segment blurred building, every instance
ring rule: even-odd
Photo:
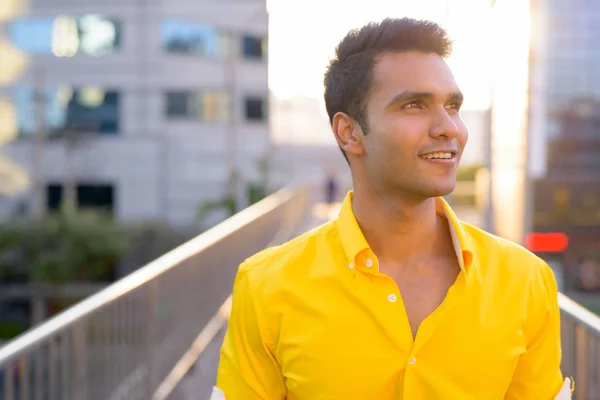
[[[191,0],[148,1],[86,0],[8,0],[8,5],[0,11],[0,89],[0,151],[25,171],[34,182],[37,171],[43,171],[45,207],[56,208],[62,199],[63,183],[71,163],[80,205],[106,207],[123,221],[161,218],[177,225],[192,224],[201,201],[218,199],[228,192],[228,182],[232,171],[239,171],[238,197],[244,198],[244,183],[258,179],[257,161],[267,153],[269,147],[267,43],[268,17],[264,0],[242,1]],[[36,167],[36,135],[44,131],[43,164]],[[31,190],[13,199],[31,206]],[[74,151],[66,151],[70,142]]]
[[[338,200],[342,200],[348,190],[352,188],[350,169],[337,144],[292,145],[280,144],[275,150],[272,156],[273,170],[269,179],[277,186],[283,186],[287,184],[309,184],[314,190],[314,201],[325,201],[324,189],[328,177],[333,176],[338,186]]]
[[[461,167],[473,165],[486,165],[489,158],[489,154],[490,126],[490,110],[461,110],[460,115],[468,129],[469,134],[469,138],[460,162]]]
[[[323,98],[318,98],[301,95],[295,95],[288,98],[279,98],[273,94],[272,99],[271,116],[273,140],[278,145],[337,145],[327,114]]]
[[[600,63],[600,2],[583,0],[497,0],[494,8],[495,30],[499,36],[493,45],[497,52],[492,119],[492,173],[495,231],[500,235],[523,244],[548,260],[561,260],[566,256],[576,259],[595,258],[600,254],[600,73],[597,68]]]

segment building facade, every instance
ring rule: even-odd
[[[0,17],[0,78],[0,153],[29,176],[30,183],[22,194],[10,199],[24,201],[30,209],[43,192],[43,207],[54,208],[61,202],[65,179],[74,181],[79,205],[108,207],[120,221],[163,219],[175,225],[193,224],[201,201],[219,199],[229,192],[228,182],[235,170],[239,179],[236,192],[243,202],[244,183],[258,179],[257,161],[266,155],[270,146],[269,127],[267,47],[268,17],[265,1],[167,0],[120,1],[116,0],[9,0]],[[44,191],[34,191],[35,182],[41,182]]]
[[[498,49],[493,96],[492,129],[492,174],[495,228],[498,234],[523,244],[550,259],[562,258],[569,252],[578,258],[597,257],[600,250],[600,84],[600,29],[600,3],[586,0],[531,0],[527,2],[516,0],[497,0],[494,11],[497,39],[493,45]]]

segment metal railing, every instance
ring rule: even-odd
[[[294,190],[284,189],[250,207],[108,287],[25,333],[0,349],[0,398],[7,400],[148,400],[156,397],[158,389],[229,296],[238,265],[246,258],[260,249],[288,239],[295,231],[296,226],[303,218],[310,202],[308,187]]]
[[[575,383],[574,400],[600,399],[600,318],[582,306],[563,294],[559,294],[559,305],[561,310],[562,362],[563,375],[573,377]]]

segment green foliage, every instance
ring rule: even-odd
[[[256,162],[256,166],[257,170],[260,175],[264,185],[265,183],[266,185],[266,180],[268,176],[269,170],[269,160],[268,156],[264,156],[259,158]]]
[[[227,217],[231,217],[239,211],[242,205],[238,204],[235,195],[237,186],[240,181],[240,176],[237,170],[230,175],[228,192],[229,194],[220,199],[206,200],[199,205],[197,217],[200,224],[203,225],[207,217],[214,212],[221,210],[225,211]],[[248,205],[252,205],[266,197],[268,193],[267,189],[269,169],[270,168],[268,155],[264,155],[255,161],[255,167],[259,175],[258,181],[248,183],[245,188],[248,201]]]
[[[452,205],[455,206],[465,206],[474,207],[476,204],[476,197],[473,193],[468,195],[452,195]]]
[[[12,321],[0,321],[0,340],[8,340],[13,338],[24,332],[28,327],[20,323]]]
[[[77,212],[61,212],[49,215],[41,220],[13,219],[0,225],[0,277],[8,275],[22,279],[40,282],[61,283],[74,280],[95,281],[110,279],[114,269],[126,250],[128,235],[127,231],[106,215],[95,211],[81,211]]]
[[[225,210],[227,217],[231,217],[239,211],[236,199],[233,195],[227,195],[220,199],[214,200],[207,200],[201,203],[198,210],[198,220],[202,225],[209,215],[219,210]],[[249,206],[261,200],[267,196],[267,192],[265,186],[261,183],[249,183],[246,188]]]
[[[211,214],[219,210],[223,209],[227,212],[227,217],[231,217],[233,215],[237,212],[237,203],[235,197],[232,195],[228,195],[220,199],[214,200],[206,200],[200,204],[197,217],[201,224],[203,224],[207,217]]]
[[[263,184],[255,183],[250,183],[247,187],[249,204],[254,204],[267,196],[266,189]]]
[[[483,168],[483,166],[479,165],[468,165],[470,166],[460,167],[457,172],[457,180],[460,181],[475,181],[476,174],[479,169]]]
[[[238,211],[237,202],[234,196],[226,196],[222,201],[222,206],[227,210],[228,216],[232,216],[233,215]]]

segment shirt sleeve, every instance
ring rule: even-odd
[[[561,357],[560,328],[560,314],[558,304],[558,291],[553,272],[545,262],[536,272],[531,282],[532,287],[527,306],[528,310],[525,332],[527,343],[526,352],[520,357],[510,385],[505,397],[506,400],[524,400],[529,399],[554,400],[563,387],[563,377],[560,369]]]
[[[266,400],[285,399],[286,391],[283,377],[279,366],[272,352],[272,344],[266,334],[264,327],[260,308],[251,286],[247,272],[243,263],[236,277],[233,291],[232,308],[228,327],[221,350],[219,366],[217,376],[217,388],[224,393],[226,400]]]

